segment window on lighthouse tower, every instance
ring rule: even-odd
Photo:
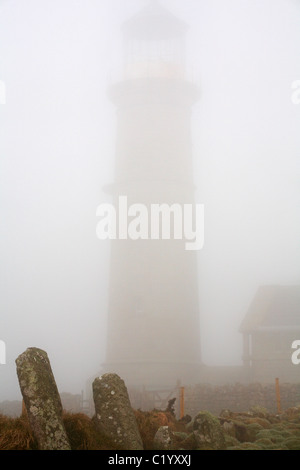
[[[150,78],[183,78],[185,66],[185,39],[186,25],[169,12],[157,4],[151,4],[143,12],[127,22],[123,25],[124,41],[125,79]]]
[[[175,54],[176,49],[180,47],[180,41],[175,41],[174,39],[167,41],[134,41],[130,46],[130,55],[127,56],[128,59],[125,64],[125,79],[146,78],[184,78],[184,68],[181,62],[176,60],[177,54]]]

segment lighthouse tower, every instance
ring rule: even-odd
[[[152,2],[135,16],[122,25],[124,40],[124,64],[119,80],[110,87],[109,95],[116,108],[118,122],[115,161],[115,178],[110,190],[116,208],[120,196],[127,196],[128,205],[143,204],[150,210],[152,204],[164,204],[170,207],[174,204],[194,204],[194,192],[191,132],[191,115],[193,104],[199,99],[197,87],[187,79],[185,69],[185,43],[187,25],[161,6],[158,2]],[[187,384],[198,381],[201,361],[197,274],[197,251],[186,251],[185,246],[186,240],[174,239],[119,239],[111,241],[110,277],[106,362],[103,366],[104,371],[118,373],[129,386],[163,387],[174,386],[178,379]]]

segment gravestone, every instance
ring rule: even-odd
[[[95,379],[93,383],[93,394],[96,412],[94,420],[99,431],[110,439],[120,448],[127,450],[143,450],[143,445],[133,410],[131,406],[126,386],[123,380],[116,374],[105,374],[100,377]]]
[[[70,446],[63,423],[62,416],[62,407],[60,398],[49,360],[46,352],[40,349],[34,348],[29,348],[16,359],[17,373],[21,390],[26,408],[29,421],[33,434],[37,441],[40,450],[70,450]]]

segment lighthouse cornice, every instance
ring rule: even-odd
[[[193,181],[189,180],[163,179],[128,179],[126,180],[121,180],[105,185],[102,189],[108,194],[114,195],[123,194],[127,194],[134,190],[135,194],[138,190],[140,192],[144,192],[151,191],[155,187],[158,194],[162,190],[166,191],[168,189],[169,191],[181,189],[181,190],[190,192],[193,194],[197,188]]]
[[[154,103],[165,104],[163,103],[185,106],[189,107],[195,104],[200,98],[200,87],[194,83],[185,79],[180,78],[168,79],[157,77],[145,78],[125,79],[117,82],[111,85],[108,90],[108,94],[112,102],[118,106],[128,106],[128,105]]]

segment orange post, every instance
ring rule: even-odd
[[[22,402],[22,417],[25,417],[27,415],[27,411],[25,406],[24,399]]]
[[[184,387],[180,387],[180,419],[184,417]]]
[[[281,413],[281,404],[280,391],[279,378],[276,378],[275,381],[276,396],[277,406],[278,413]]]

